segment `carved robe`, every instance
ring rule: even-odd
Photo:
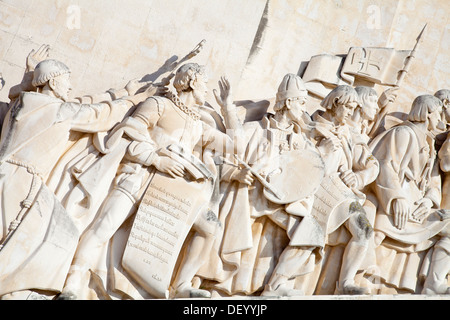
[[[129,235],[135,212],[156,169],[151,166],[156,154],[174,144],[183,148],[186,152],[195,156],[202,161],[213,174],[217,174],[211,151],[216,150],[221,153],[228,142],[228,137],[206,123],[201,118],[184,111],[173,103],[170,99],[162,97],[151,97],[145,102],[138,106],[132,115],[123,121],[107,140],[112,145],[122,145],[123,155],[110,193],[100,209],[99,220],[106,220],[113,216],[110,230],[103,230],[102,234],[110,234],[113,240],[92,251],[84,250],[82,241],[75,259],[83,263],[88,262],[98,286],[95,293],[87,287],[82,294],[82,298],[87,298],[102,291],[108,295],[125,295],[136,299],[151,298],[122,266],[122,256]],[[115,202],[114,193],[126,194],[126,202]],[[91,230],[97,230],[106,226],[95,221]],[[113,228],[115,223],[119,223],[119,230]],[[86,177],[90,175],[89,169],[85,173]],[[209,117],[202,113],[196,115]],[[120,214],[114,214],[119,208]],[[211,183],[211,192],[214,187]]]
[[[315,126],[314,136],[317,143],[316,145],[321,152],[326,166],[326,175],[335,175],[351,169],[355,174],[358,182],[356,188],[348,188],[348,195],[347,199],[336,204],[330,211],[326,227],[326,245],[324,255],[324,265],[317,266],[313,273],[298,278],[294,286],[308,294],[334,294],[339,274],[336,270],[336,266],[341,264],[343,248],[351,238],[350,232],[343,226],[352,213],[352,203],[357,202],[363,207],[367,197],[363,192],[367,186],[375,180],[379,171],[379,163],[373,156],[367,144],[367,136],[359,130],[355,131],[349,125],[337,126],[323,117],[322,111],[318,111],[312,115]],[[330,152],[324,145],[325,138],[332,136],[338,138],[341,143],[337,150]],[[371,224],[374,220],[366,215]],[[374,260],[369,258],[364,262]]]
[[[24,214],[23,228],[32,228],[20,236],[13,236],[21,233],[21,225],[0,252],[0,265],[9,267],[0,271],[1,290],[0,294],[26,289],[61,290],[78,239],[79,233],[71,218],[54,195],[45,184],[53,168],[66,148],[71,131],[87,132],[106,131],[124,116],[129,107],[127,103],[120,101],[110,103],[92,104],[66,103],[59,99],[37,93],[22,93],[20,97],[11,107],[5,119],[0,148],[1,163],[0,168],[1,175],[0,180],[2,216],[0,234],[4,241],[11,223],[20,213]],[[21,258],[6,264],[11,249],[21,253]],[[26,269],[34,272],[32,277],[24,275]],[[41,271],[43,276],[34,276]],[[13,267],[20,268],[24,274],[17,270]],[[27,238],[23,244],[23,235]],[[53,274],[47,278],[45,274]],[[35,225],[29,225],[33,220]],[[52,256],[52,249],[56,254]]]
[[[434,203],[433,209],[439,208],[441,197],[441,183],[434,146],[434,139],[426,134],[413,123],[408,121],[401,125],[393,128],[374,139],[370,146],[373,150],[374,155],[380,163],[380,173],[373,185],[373,189],[378,201],[378,209],[375,224],[375,239],[383,239],[382,243],[377,243],[377,264],[380,269],[377,274],[389,285],[399,290],[406,290],[410,292],[417,292],[419,283],[418,279],[426,252],[440,239],[440,233],[448,231],[450,220],[441,220],[439,216],[433,212],[422,222],[417,222],[408,217],[405,228],[400,230],[395,227],[393,221],[392,202],[397,199],[405,199],[409,202],[411,214],[417,207],[416,201],[426,197]],[[441,244],[448,246],[448,241]],[[383,237],[378,237],[378,232]]]
[[[268,200],[263,193],[264,186],[255,178],[254,185],[248,186],[232,180],[237,171],[236,167],[225,164],[222,174],[221,191],[223,197],[220,206],[219,219],[224,226],[224,232],[222,238],[217,238],[216,255],[212,256],[208,264],[203,267],[198,276],[215,281],[205,282],[205,286],[211,285],[212,289],[217,290],[222,294],[243,294],[250,295],[263,289],[276,265],[279,256],[288,244],[302,246],[311,244],[303,242],[299,243],[295,231],[302,220],[301,216],[287,213],[286,209],[287,205],[276,204]],[[319,153],[314,146],[303,133],[299,125],[295,123],[286,129],[281,129],[270,113],[260,121],[244,123],[243,128],[242,144],[246,147],[241,149],[240,158],[265,178],[269,175],[277,158],[283,151],[294,150],[308,150]],[[312,197],[308,197],[297,202],[305,214],[311,209]],[[307,263],[305,267],[299,265],[299,269],[311,267],[311,263]],[[309,262],[315,263],[315,256],[311,255]]]

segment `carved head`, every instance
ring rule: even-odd
[[[32,82],[32,85],[39,89],[48,86],[52,90],[56,97],[60,98],[65,101],[69,100],[68,99],[68,95],[72,88],[70,82],[70,69],[63,63],[59,61],[50,59],[40,62],[35,68]]]
[[[437,97],[430,95],[421,95],[416,98],[413,103],[410,112],[408,116],[408,120],[412,122],[416,122],[421,123],[428,122],[428,129],[433,132],[441,126],[442,126],[441,115],[443,103]]]
[[[325,108],[330,117],[334,119],[336,123],[342,125],[346,123],[348,119],[353,113],[356,107],[360,104],[360,100],[358,94],[355,89],[350,86],[346,85],[340,85],[333,89],[321,102],[321,106]]]
[[[356,93],[357,92],[361,102],[359,106],[361,110],[362,117],[367,120],[371,121],[375,119],[376,114],[378,113],[380,109],[378,105],[378,94],[373,88],[365,86],[359,86],[355,88]]]
[[[182,66],[177,70],[173,84],[179,95],[182,92],[191,92],[195,100],[196,104],[201,105],[206,101],[206,96],[208,91],[206,85],[208,81],[204,66],[201,66],[195,63],[189,63]]]
[[[276,97],[276,102],[274,108],[274,112],[288,112],[291,119],[296,120],[302,116],[307,99],[307,90],[302,79],[298,76],[294,74],[286,74],[283,79],[279,86],[278,91]]]
[[[443,104],[443,120],[447,122],[447,124],[450,124],[450,90],[448,89],[442,89],[438,91],[437,91],[434,96],[441,100]]]

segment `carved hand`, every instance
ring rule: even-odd
[[[220,81],[218,82],[220,90],[220,96],[215,88],[213,91],[217,102],[222,108],[223,109],[233,106],[232,91],[231,86],[227,78],[225,77],[221,77]]]
[[[153,164],[158,171],[169,174],[170,175],[175,178],[178,176],[179,177],[183,177],[185,173],[185,169],[184,166],[169,157],[163,156],[159,157],[159,156],[154,160]]]
[[[324,139],[321,144],[324,147],[330,152],[334,152],[339,149],[340,149],[341,145],[341,144],[340,140],[336,137],[335,136],[331,136]]]
[[[253,184],[254,180],[252,173],[251,174],[250,169],[244,168],[242,169],[240,169],[232,179],[237,181],[243,184],[250,186]]]
[[[341,176],[341,180],[350,188],[357,188],[358,186],[358,180],[356,174],[351,170],[347,170],[349,171],[342,172],[340,178]]]
[[[433,203],[430,199],[426,198],[423,198],[419,200],[414,204],[418,205],[417,209],[412,213],[412,218],[418,222],[422,222],[431,212],[431,208],[433,207]]]
[[[48,58],[50,47],[49,45],[43,45],[36,51],[33,49],[29,54],[27,57],[26,66],[27,64],[27,72],[29,72],[34,71],[34,70],[38,63]]]
[[[125,87],[126,91],[127,91],[129,96],[133,96],[134,95],[138,92],[139,89],[146,87],[152,84],[152,81],[144,82],[140,82],[140,79],[132,79],[134,80],[130,80]]]
[[[394,103],[396,99],[398,94],[397,92],[399,89],[399,87],[394,87],[386,90],[382,93],[378,101],[378,104],[381,109],[385,108],[389,103]]]
[[[403,199],[397,199],[393,201],[394,226],[400,230],[404,229],[410,213],[410,208],[407,200]]]

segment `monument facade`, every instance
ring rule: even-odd
[[[450,68],[448,64],[450,41],[450,4],[446,1],[350,1],[238,0],[212,1],[18,1],[0,0],[0,174],[0,300],[65,299],[97,300],[250,297],[302,299],[311,296],[341,296],[424,295],[438,299],[450,298]]]

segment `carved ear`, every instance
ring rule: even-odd
[[[288,110],[292,109],[291,108],[292,99],[290,98],[289,98],[285,100],[285,105]]]
[[[189,86],[192,90],[196,89],[197,81],[196,79],[191,79],[189,82]]]
[[[53,78],[49,80],[48,83],[49,87],[53,90],[55,90],[56,86],[56,82],[55,78]]]

